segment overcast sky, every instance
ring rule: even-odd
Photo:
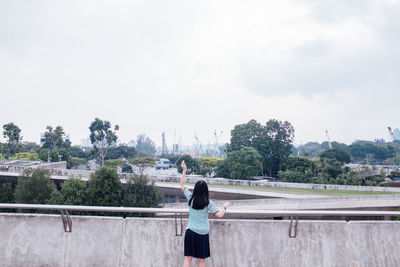
[[[226,1],[222,0],[118,1],[34,1],[0,0],[0,88],[1,92],[0,125],[13,121],[22,129],[23,140],[37,142],[46,125],[61,125],[71,137],[72,143],[78,144],[89,135],[88,126],[97,116],[120,126],[119,137],[121,142],[128,142],[141,133],[146,133],[160,145],[162,131],[166,132],[167,144],[172,145],[174,138],[182,136],[183,143],[190,144],[196,131],[203,144],[213,141],[213,130],[222,131],[221,141],[228,141],[234,125],[255,119],[263,123],[270,119],[288,120],[294,126],[297,144],[325,140],[325,129],[329,130],[332,140],[349,143],[356,139],[388,138],[386,127],[400,128],[400,0],[336,0]]]

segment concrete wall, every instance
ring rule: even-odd
[[[72,233],[64,233],[60,216],[51,215],[1,214],[0,219],[0,258],[1,266],[132,266],[181,266],[183,258],[183,237],[175,237],[174,219],[142,218],[131,218],[127,219],[106,217],[73,217]],[[338,221],[299,221],[297,238],[288,238],[289,221],[225,220],[211,220],[211,258],[207,260],[208,266],[343,266],[400,266],[400,255],[398,251],[398,240],[400,240],[399,222],[393,221],[356,221],[352,222]]]

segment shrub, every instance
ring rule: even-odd
[[[54,183],[50,178],[50,173],[46,169],[38,169],[32,170],[26,170],[18,179],[18,184],[15,189],[15,199],[16,203],[41,204],[46,204],[51,199],[52,195],[58,192]]]

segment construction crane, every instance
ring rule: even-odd
[[[332,149],[332,145],[328,131],[329,130],[325,130],[327,139],[328,141],[328,145],[329,149]]]
[[[194,134],[193,151],[194,149],[193,157],[196,158],[200,158],[201,156],[201,149],[202,151],[201,143],[197,135],[197,133]]]
[[[391,127],[387,127],[387,131],[388,130],[391,141],[394,142],[395,141],[395,137]]]

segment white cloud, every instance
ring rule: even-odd
[[[0,86],[2,97],[0,124],[13,121],[22,128],[25,139],[36,141],[46,125],[63,125],[75,143],[88,136],[88,126],[96,116],[121,125],[120,138],[125,143],[143,131],[160,143],[162,130],[167,132],[167,143],[172,144],[174,132],[183,137],[185,143],[191,143],[195,131],[205,144],[210,140],[215,129],[224,131],[224,140],[228,141],[230,131],[234,125],[254,118],[262,122],[272,118],[290,121],[295,126],[297,139],[306,141],[324,138],[324,130],[329,129],[333,139],[349,142],[357,138],[372,138],[384,136],[383,127],[400,125],[395,100],[399,98],[399,25],[399,1],[329,1],[322,5],[320,1],[282,1],[276,2],[254,1],[199,1],[170,1],[71,1],[65,2],[43,1],[1,2],[0,7]]]

